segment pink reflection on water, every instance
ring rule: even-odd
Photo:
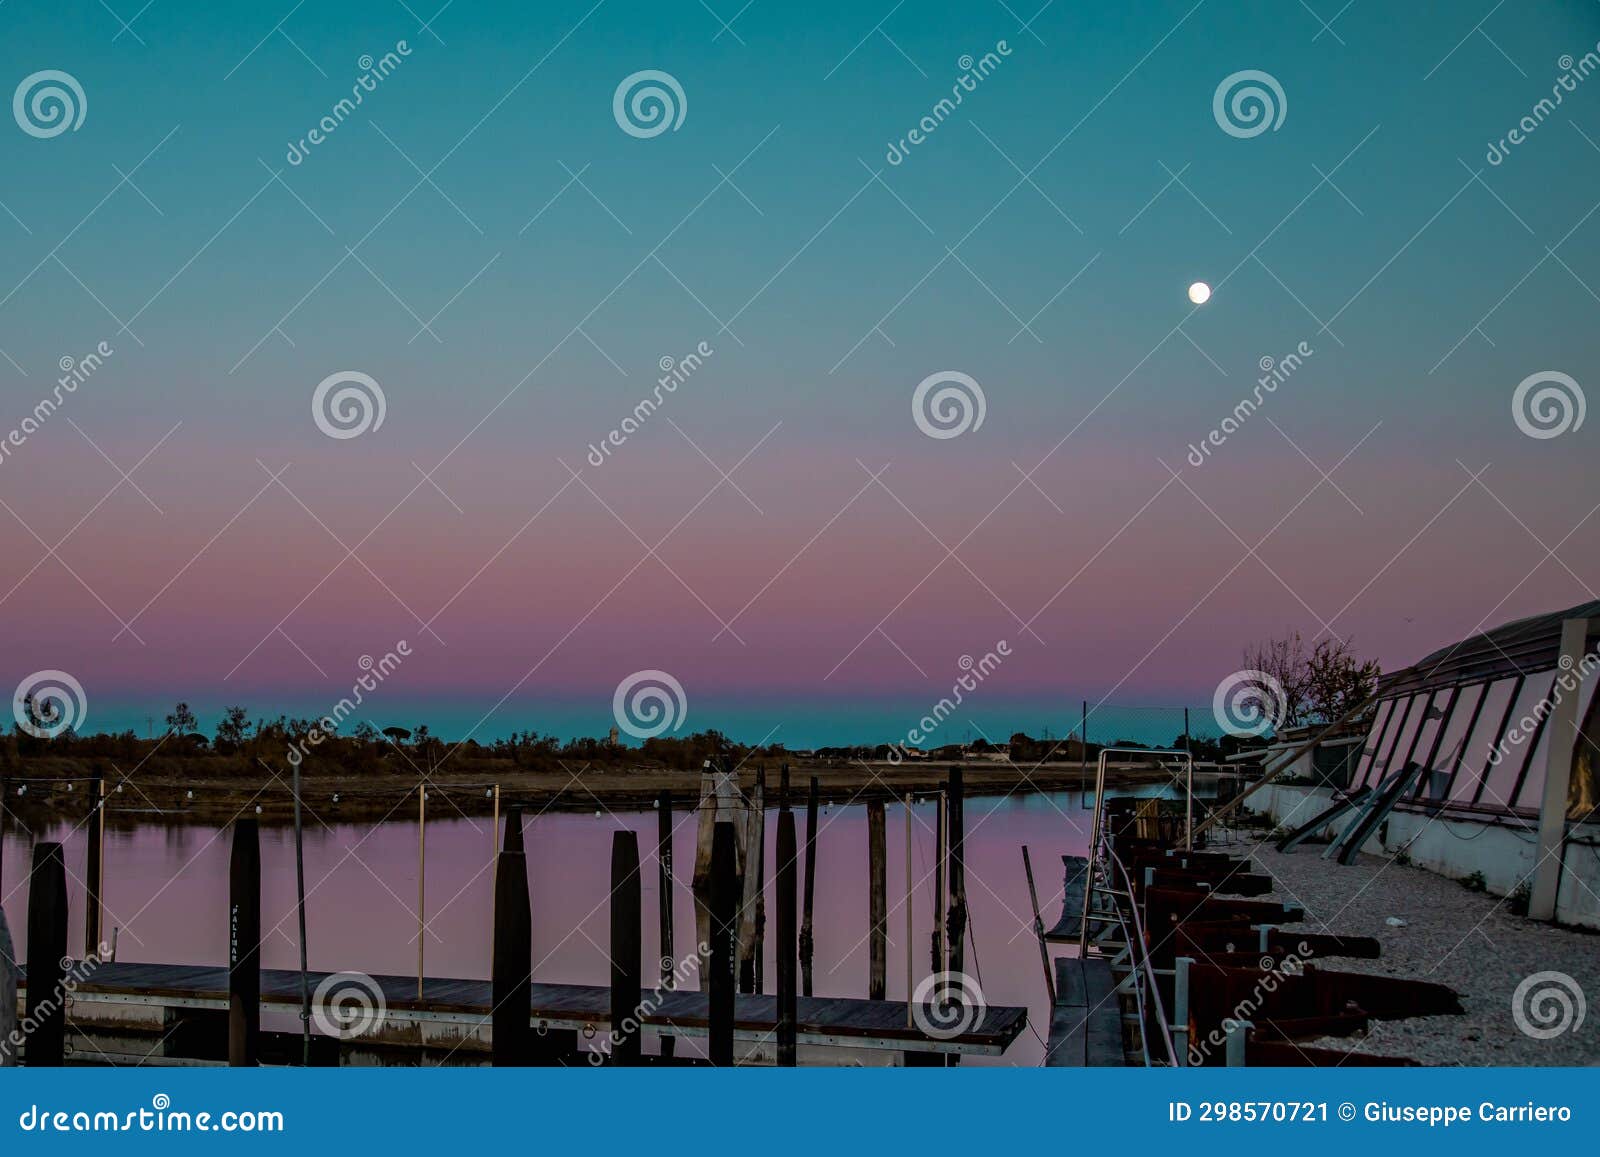
[[[418,919],[418,835],[415,823],[351,824],[309,822],[305,835],[308,957],[311,969],[415,975],[419,922],[428,975],[486,979],[490,964],[493,836],[488,818],[458,818],[428,821],[424,919]],[[967,963],[991,1005],[1026,1005],[1031,1028],[997,1064],[1036,1065],[1041,1061],[1049,1014],[1019,846],[1029,844],[1046,927],[1060,915],[1063,854],[1084,854],[1090,817],[1079,794],[968,800],[966,854],[971,935]],[[118,960],[199,964],[225,964],[229,839],[214,826],[149,824],[106,832],[105,927],[119,929]],[[526,821],[536,981],[605,984],[611,832],[623,827],[640,833],[646,980],[660,956],[655,812],[593,815],[547,814]],[[817,996],[863,997],[869,975],[866,809],[838,802],[820,812],[816,880],[814,976]],[[298,965],[292,830],[274,827],[262,829],[264,967],[291,969]],[[932,971],[934,807],[919,802],[912,815],[910,971],[917,981]],[[887,823],[888,997],[904,1000],[907,993],[906,809],[890,804]],[[695,815],[674,814],[674,932],[679,959],[694,953],[696,932],[689,882],[695,849]],[[12,825],[0,850],[0,894],[19,952],[25,952],[29,835]],[[64,824],[33,833],[38,840],[64,840],[71,907],[68,942],[74,954],[81,948],[85,841],[84,831]],[[778,812],[768,812],[767,991],[775,987],[773,870]],[[797,838],[804,849],[804,808],[796,812]]]

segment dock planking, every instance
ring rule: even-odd
[[[1115,986],[1108,961],[1096,957],[1082,958],[1059,958],[1055,961],[1057,998],[1052,1010],[1046,1067],[1122,1067],[1126,1062],[1122,1040],[1121,1005],[1114,993]]]
[[[978,1055],[1001,1055],[1027,1027],[1026,1008],[990,1006],[980,1024],[955,1037],[936,1041],[910,1025],[905,1002],[800,996],[797,1001],[796,1034],[800,1045],[826,1045]],[[226,1009],[229,1002],[227,967],[120,962],[102,964],[76,988],[77,1002]],[[426,977],[419,1000],[416,976],[372,976],[391,1017],[488,1025],[492,986],[488,981]],[[531,984],[530,1022],[539,1028],[587,1030],[610,1024],[610,991],[606,986],[536,983]],[[709,1028],[708,997],[703,991],[661,991],[657,1007],[643,1010],[642,1024],[680,1036],[704,1036]],[[765,1039],[775,1033],[778,1019],[776,995],[738,995],[735,1000],[734,1029],[740,1039]],[[260,975],[260,997],[263,1010],[297,1012],[300,1006],[300,973],[290,970],[262,969]],[[308,983],[314,990],[330,973],[308,972]]]

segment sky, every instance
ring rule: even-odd
[[[1182,703],[1200,720],[1252,641],[1287,631],[1340,637],[1392,670],[1478,628],[1595,598],[1600,526],[1591,517],[1597,420],[1576,421],[1600,348],[1600,81],[1579,74],[1600,39],[1600,7],[1590,3],[1244,4],[862,4],[354,2],[276,5],[11,1],[0,7],[0,76],[15,89],[46,69],[70,75],[82,123],[34,122],[26,99],[0,127],[0,590],[7,681],[62,670],[82,684],[85,729],[136,727],[185,698],[209,728],[230,702],[259,715],[324,713],[402,640],[408,653],[362,707],[368,718],[485,739],[514,730],[603,735],[617,689],[638,672],[667,672],[682,689],[674,724],[797,746],[901,738],[984,655],[999,657],[943,734],[1067,731],[1087,702],[1102,712],[1091,739],[1136,726],[1170,734]],[[384,407],[359,433],[313,405],[319,384],[340,374]],[[928,378],[983,402],[956,432],[913,406]],[[629,119],[627,78],[666,73],[672,124]],[[72,362],[110,350],[34,429],[21,429]],[[1526,404],[1554,380],[1572,415],[1539,428]],[[1267,93],[1266,122],[1226,99],[1242,85]],[[660,403],[600,454],[644,399]]]

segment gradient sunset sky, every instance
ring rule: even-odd
[[[803,745],[900,737],[974,659],[1006,640],[1011,653],[951,726],[992,735],[1073,726],[1081,703],[1207,705],[1249,641],[1286,630],[1338,634],[1391,669],[1478,628],[1598,597],[1597,417],[1552,438],[1527,437],[1512,415],[1517,384],[1547,370],[1600,390],[1600,77],[1578,81],[1497,164],[1487,154],[1600,42],[1600,4],[1054,3],[701,4],[356,2],[115,4],[13,0],[0,8],[5,91],[47,68],[75,77],[88,105],[80,128],[44,140],[0,123],[0,434],[19,427],[72,359],[106,341],[115,353],[0,462],[5,679],[64,669],[86,688],[89,730],[137,727],[186,698],[209,730],[226,702],[263,714],[321,714],[351,687],[362,657],[411,646],[368,717],[483,739],[517,729],[603,735],[618,682],[643,668],[669,671],[686,689],[689,727]],[[916,385],[940,370],[970,374],[985,395],[983,424],[951,439],[925,437],[911,416]],[[335,440],[313,422],[312,391],[337,370],[370,374],[386,399],[382,427]],[[625,76],[666,71],[685,94],[682,126],[646,139],[622,131],[612,101]],[[1252,137],[1224,132],[1212,99],[1226,76],[1268,72],[1284,92],[1282,124]],[[598,468],[588,452],[653,391],[661,363],[704,344],[712,355]],[[1275,361],[1302,345],[1313,352],[1200,466],[1189,456]],[[299,164],[287,155],[380,56],[406,41],[402,62]],[[985,52],[1001,61],[899,164],[886,156]],[[1184,294],[1197,279],[1216,287],[1202,308]]]

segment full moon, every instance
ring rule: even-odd
[[[1206,303],[1211,295],[1211,287],[1204,282],[1197,281],[1188,287],[1188,296],[1191,302],[1197,305]]]

